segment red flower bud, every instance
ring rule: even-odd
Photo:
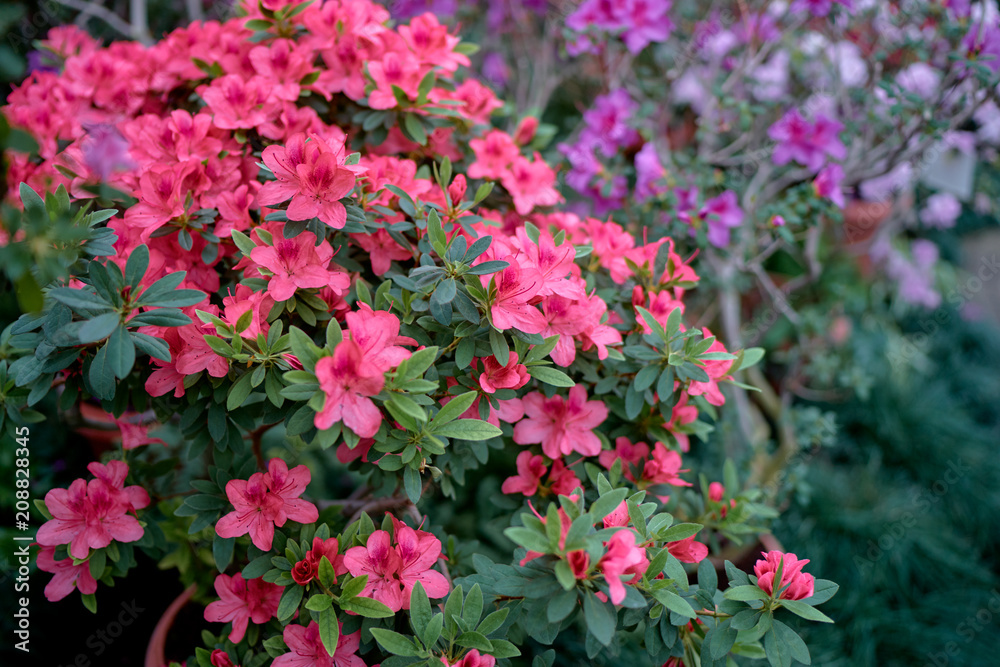
[[[305,559],[296,563],[291,572],[293,580],[300,585],[305,585],[312,581],[316,574],[316,566],[307,559]]]
[[[467,189],[467,182],[465,176],[462,174],[458,174],[448,188],[449,196],[453,206],[458,206],[462,201]]]
[[[516,144],[521,145],[528,145],[534,138],[540,121],[535,117],[527,116],[520,122],[515,131],[513,139]]]
[[[210,659],[211,665],[214,667],[237,667],[226,652],[220,649],[217,649],[212,652]]]
[[[567,561],[574,576],[578,579],[585,579],[589,565],[589,554],[583,550],[578,550],[567,553]]]

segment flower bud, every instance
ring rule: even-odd
[[[531,116],[527,116],[520,122],[515,131],[513,139],[516,144],[521,145],[527,145],[534,139],[539,123],[538,118]]]
[[[589,554],[584,550],[575,550],[567,554],[567,561],[573,574],[576,579],[582,579],[586,578],[589,567]]]
[[[316,567],[309,559],[305,559],[296,563],[291,572],[292,577],[295,582],[300,585],[305,585],[312,581],[316,575]]]
[[[453,206],[458,206],[462,201],[467,189],[467,184],[465,176],[462,174],[458,174],[448,188],[449,196]]]
[[[237,667],[226,652],[220,649],[215,649],[210,656],[210,662],[213,667]]]
[[[717,503],[722,501],[725,494],[725,488],[720,482],[712,482],[709,486],[709,491],[708,493],[710,501]]]

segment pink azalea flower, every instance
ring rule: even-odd
[[[275,301],[285,301],[291,298],[297,289],[329,287],[340,292],[346,291],[350,285],[349,276],[342,271],[332,270],[328,268],[333,255],[332,247],[325,241],[318,246],[315,245],[315,235],[310,232],[303,232],[291,239],[274,238],[274,246],[259,245],[251,251],[250,260],[271,272],[268,281],[267,291]]]
[[[667,543],[668,552],[682,562],[691,563],[698,563],[705,559],[708,555],[708,547],[700,542],[695,541],[695,536],[693,535],[683,540]]]
[[[272,544],[275,526],[282,527],[288,519],[302,523],[313,523],[318,517],[318,511],[315,505],[299,498],[312,476],[305,465],[298,465],[290,471],[283,460],[275,458],[270,461],[267,473],[253,473],[248,480],[230,480],[225,487],[227,495],[235,510],[222,517],[216,525],[216,533],[223,538],[237,537],[249,533],[253,544],[264,551],[269,551]]]
[[[833,163],[824,167],[817,175],[813,183],[815,191],[818,197],[828,199],[840,208],[844,208],[846,203],[841,184],[844,178],[843,168],[839,164]]]
[[[77,588],[83,595],[96,593],[97,583],[90,574],[89,561],[74,566],[72,557],[57,561],[54,559],[55,547],[49,546],[43,546],[39,551],[36,562],[40,570],[51,573],[55,575],[45,587],[44,592],[46,599],[51,602],[56,602],[70,595]]]
[[[679,473],[690,471],[681,469],[682,462],[680,454],[675,451],[667,449],[663,444],[658,442],[654,446],[651,459],[646,460],[643,470],[642,480],[651,484],[666,484],[676,486],[691,486],[691,483],[680,479]]]
[[[256,292],[246,285],[238,284],[234,292],[223,298],[223,310],[219,317],[230,326],[235,326],[241,317],[249,311],[252,313],[250,324],[240,335],[244,338],[255,340],[259,334],[266,336],[269,329],[267,317],[273,307],[275,302],[268,292]],[[214,334],[214,325],[212,330]]]
[[[157,444],[167,445],[161,438],[151,438],[149,435],[149,425],[135,421],[138,416],[133,413],[131,416],[126,414],[119,419],[113,420],[121,433],[121,439],[123,450],[130,450],[142,446]]]
[[[244,580],[241,573],[230,576],[222,573],[216,577],[214,587],[220,599],[211,603],[205,608],[204,617],[207,622],[232,623],[229,640],[235,643],[240,642],[244,637],[248,624],[251,620],[258,625],[263,625],[276,615],[283,590],[281,586],[258,579]]]
[[[629,525],[630,519],[626,501],[622,501],[615,509],[603,519],[603,524],[604,528],[619,527],[625,527]]]
[[[83,479],[76,479],[68,489],[53,489],[46,494],[45,503],[53,518],[42,525],[37,534],[37,542],[43,546],[54,546],[69,544],[69,554],[76,559],[87,559],[90,550],[108,546],[113,540],[124,543],[137,541],[143,536],[144,532],[136,517],[128,513],[146,506],[150,500],[142,488],[131,487],[127,490],[117,483],[120,478],[122,485],[129,469],[124,463],[117,461],[115,466],[100,466],[95,469],[102,475],[88,482]]]
[[[609,587],[610,600],[614,604],[619,604],[624,600],[626,593],[622,580],[623,577],[628,577],[629,581],[637,579],[644,573],[649,564],[644,547],[636,544],[636,537],[634,532],[628,529],[624,529],[615,533],[605,544],[607,551],[598,563],[598,567],[604,575]]]
[[[316,217],[335,229],[342,229],[346,221],[346,210],[339,200],[347,196],[354,187],[357,175],[364,173],[365,168],[359,165],[345,165],[347,152],[343,143],[332,145],[315,134],[310,134],[308,142],[305,133],[296,133],[287,139],[285,146],[268,146],[262,153],[263,162],[274,174],[277,180],[266,182],[257,195],[258,203],[263,206],[270,206],[292,199],[286,212],[289,220],[308,220]]]
[[[214,649],[210,656],[210,664],[214,667],[240,667],[234,664],[229,655],[223,649]]]
[[[507,388],[512,389],[519,389],[528,383],[529,377],[526,366],[518,363],[518,356],[516,352],[511,352],[506,366],[501,366],[494,357],[488,357],[482,360],[484,369],[478,379],[481,388],[487,393],[495,393],[497,389]]]
[[[525,216],[537,207],[552,206],[562,201],[562,197],[555,187],[556,175],[553,169],[536,152],[534,162],[519,155],[514,160],[509,169],[501,175],[500,180],[505,189],[511,194],[516,212]]]
[[[564,242],[557,247],[551,233],[545,230],[540,231],[537,244],[528,237],[526,229],[522,227],[515,232],[523,253],[518,258],[522,265],[538,270],[544,280],[537,296],[543,297],[556,294],[575,299],[582,298],[585,294],[585,285],[579,279],[569,280],[564,279],[575,270],[575,248],[570,242]]]
[[[365,546],[359,546],[348,549],[344,556],[344,564],[353,577],[367,575],[368,579],[361,595],[371,598],[383,603],[395,612],[403,608],[404,604],[408,605],[409,599],[403,600],[401,584],[396,577],[401,564],[399,555],[391,544],[391,539],[387,531],[377,530],[369,536]]]
[[[455,662],[449,663],[444,657],[440,658],[445,667],[495,667],[496,663],[496,659],[490,655],[481,655],[477,649],[472,649],[461,658]]]
[[[846,156],[846,148],[838,137],[843,128],[842,124],[821,114],[817,114],[815,122],[811,123],[800,115],[798,109],[791,109],[768,130],[769,137],[778,143],[773,152],[772,159],[776,165],[783,165],[795,161],[814,171],[818,171],[823,166],[827,156],[843,160]]]
[[[585,456],[597,456],[601,449],[601,441],[593,431],[608,417],[608,408],[602,401],[586,401],[586,390],[581,384],[569,389],[569,397],[565,399],[557,395],[549,399],[539,392],[528,393],[522,400],[526,417],[515,426],[513,437],[515,442],[522,445],[540,443],[546,456],[553,460],[576,451]]]
[[[300,81],[313,71],[312,54],[307,55],[297,50],[295,42],[287,39],[274,39],[265,46],[257,46],[250,50],[248,57],[257,74],[268,80],[272,87],[271,92],[274,97],[292,102],[297,100],[301,92]]]
[[[321,388],[326,396],[323,409],[315,415],[314,423],[318,429],[327,429],[340,420],[360,437],[371,438],[377,433],[382,422],[382,415],[370,397],[376,395],[382,390],[385,380],[383,370],[365,362],[365,355],[358,343],[352,340],[343,340],[336,348],[332,356],[322,358],[317,362],[315,370]]]
[[[518,475],[507,478],[503,483],[501,489],[504,494],[520,493],[526,496],[533,496],[537,491],[542,478],[548,470],[543,455],[535,455],[526,450],[518,454],[516,461]]]
[[[403,609],[409,609],[409,600],[415,583],[419,581],[430,599],[441,598],[447,595],[450,589],[448,581],[443,574],[431,569],[434,564],[441,556],[441,543],[432,533],[411,528],[390,514],[394,527],[395,549],[399,556],[399,567],[398,578],[402,587]]]
[[[635,476],[632,470],[641,470],[642,465],[649,456],[649,446],[643,442],[632,443],[627,437],[618,437],[615,441],[615,449],[601,451],[598,458],[600,464],[609,470],[619,458],[623,461],[623,475],[631,481],[635,482]]]
[[[411,251],[403,247],[384,229],[379,229],[373,234],[351,234],[351,241],[364,250],[370,259],[372,270],[376,275],[383,275],[390,269],[392,260],[401,260],[410,259],[414,256]]]
[[[526,333],[541,333],[545,327],[545,319],[542,313],[529,303],[537,294],[543,284],[543,278],[537,270],[521,268],[515,256],[508,256],[503,259],[509,265],[491,278],[495,285],[495,296],[492,302],[491,311],[494,326],[501,330],[516,328]]]
[[[400,52],[394,51],[387,51],[380,60],[369,60],[368,65],[368,71],[377,87],[369,94],[368,103],[372,109],[391,109],[397,106],[398,102],[393,91],[394,85],[403,91],[410,100],[415,100],[418,96],[419,85],[423,75],[419,60],[409,51]]]
[[[340,633],[334,655],[330,657],[320,638],[319,627],[315,620],[307,626],[291,624],[284,627],[283,638],[290,652],[277,657],[271,667],[366,667],[364,661],[356,654],[360,645],[360,630],[350,634]],[[338,620],[338,624],[342,629],[342,623]]]
[[[807,573],[802,572],[804,565],[808,563],[809,559],[801,560],[794,554],[777,551],[762,552],[764,559],[758,560],[754,567],[754,572],[758,579],[757,585],[768,595],[773,594],[775,584],[774,580],[779,563],[783,563],[782,568],[781,580],[777,583],[778,590],[788,584],[788,588],[781,593],[780,598],[790,600],[799,600],[811,597],[814,593],[814,577]]]
[[[382,373],[389,371],[411,356],[411,352],[399,346],[402,345],[416,345],[416,341],[411,338],[399,335],[400,323],[398,317],[387,311],[376,311],[363,302],[359,302],[357,311],[348,312],[345,317],[349,331],[349,338],[360,346],[366,367],[370,366]]]
[[[469,145],[477,159],[470,165],[467,173],[470,178],[485,179],[500,179],[508,170],[510,166],[520,154],[517,146],[509,135],[499,130],[492,130],[483,137],[470,140]]]
[[[738,203],[736,192],[728,190],[717,197],[707,200],[699,215],[706,223],[708,227],[707,239],[713,245],[720,248],[728,246],[730,239],[730,230],[741,225],[744,214]]]
[[[725,399],[718,385],[719,381],[732,378],[727,374],[734,363],[729,360],[717,360],[713,361],[703,361],[704,369],[710,378],[708,382],[698,381],[692,381],[688,389],[688,393],[693,396],[703,395],[710,404],[717,406],[721,406],[725,403]],[[718,339],[709,347],[708,352],[727,352],[725,346]],[[706,327],[703,331],[705,337],[711,337],[712,333]]]
[[[228,74],[212,81],[210,85],[201,87],[199,92],[213,115],[213,122],[216,127],[227,130],[250,129],[262,124],[270,118],[277,107],[277,98],[272,94],[273,83],[262,77],[254,76],[245,80],[242,76],[235,74]]]

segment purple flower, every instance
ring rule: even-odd
[[[941,295],[934,288],[934,268],[939,256],[937,246],[930,241],[919,239],[911,244],[912,263],[905,255],[890,247],[879,249],[878,255],[886,259],[886,268],[889,278],[896,282],[900,298],[908,303],[929,308],[936,308],[941,302]],[[878,258],[873,248],[873,257]]]
[[[929,64],[921,62],[915,62],[898,73],[896,81],[902,89],[929,101],[936,95],[940,85],[941,73]]]
[[[995,74],[1000,70],[1000,27],[995,25],[987,26],[981,22],[973,23],[960,44],[965,51],[969,60],[983,65],[989,69]]]
[[[659,159],[655,146],[650,141],[636,154],[634,163],[637,177],[635,192],[636,199],[641,202],[658,196],[667,190],[663,182],[666,173]]]
[[[108,181],[112,174],[117,171],[125,171],[137,168],[137,164],[133,161],[129,154],[129,143],[118,131],[114,126],[107,124],[97,124],[86,127],[87,134],[82,143],[82,149],[84,162],[90,171],[99,177],[103,181]]]
[[[46,51],[32,50],[27,55],[27,70],[29,74],[32,72],[50,72],[57,73],[61,70],[58,62],[52,54]]]
[[[842,5],[848,9],[852,8],[852,0],[794,0],[790,8],[791,12],[810,12],[813,16],[824,17],[829,14],[834,4],[838,4]]]
[[[773,152],[772,159],[776,165],[783,165],[795,161],[814,171],[819,170],[825,162],[827,154],[836,159],[845,159],[847,150],[838,136],[843,127],[840,123],[821,114],[817,114],[816,121],[811,123],[803,118],[797,109],[792,109],[786,113],[784,117],[771,126],[768,133],[771,139],[778,143]]]
[[[617,12],[622,24],[626,27],[622,37],[627,47],[632,54],[639,54],[648,44],[666,41],[674,25],[667,15],[671,7],[672,0],[625,0],[617,6]]]
[[[828,199],[840,208],[844,208],[846,204],[841,184],[844,178],[844,173],[842,168],[839,164],[833,163],[823,168],[816,177],[813,183],[817,196]]]
[[[566,19],[566,26],[577,32],[584,32],[592,27],[607,31],[615,31],[624,27],[617,16],[616,8],[619,3],[614,0],[586,0],[577,10]]]
[[[485,55],[482,65],[482,73],[484,78],[493,85],[496,89],[501,90],[505,88],[509,80],[509,69],[502,55],[496,52],[492,52]]]
[[[613,156],[622,148],[636,142],[639,138],[637,131],[630,127],[628,122],[639,106],[624,89],[618,89],[606,95],[598,96],[591,109],[584,113],[583,118],[586,126],[584,132],[606,156]]]
[[[727,190],[722,194],[707,201],[699,213],[700,217],[706,221],[708,226],[707,239],[713,245],[720,248],[728,245],[730,241],[730,229],[737,227],[742,223],[744,214],[738,203],[736,192]]]
[[[934,228],[947,229],[954,226],[962,210],[962,205],[952,193],[940,192],[928,197],[925,206],[920,213],[920,218],[925,226]]]
[[[387,4],[393,17],[397,19],[408,19],[427,12],[431,12],[440,18],[451,16],[457,11],[457,0],[395,0]]]

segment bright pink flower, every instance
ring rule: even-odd
[[[698,411],[697,407],[689,404],[689,394],[683,391],[672,409],[670,421],[663,426],[674,436],[682,452],[687,452],[690,448],[690,442],[688,433],[681,431],[679,427],[695,422],[698,417]],[[680,383],[675,382],[675,387]]]
[[[388,51],[382,56],[381,60],[372,60],[368,62],[368,71],[377,87],[369,94],[368,103],[372,109],[391,109],[397,106],[398,102],[393,91],[394,85],[403,91],[410,100],[414,100],[418,97],[419,85],[423,75],[419,60],[409,51],[402,52]]]
[[[379,393],[385,384],[384,371],[365,363],[365,356],[360,346],[352,340],[343,340],[336,348],[332,356],[322,358],[317,362],[315,371],[322,389],[326,397],[323,410],[316,414],[314,422],[318,429],[327,429],[340,420],[360,437],[369,438],[376,434],[382,422],[382,415],[370,397]]]
[[[206,341],[204,332],[195,323],[178,328],[179,340],[179,346],[177,350],[171,349],[173,364],[177,373],[183,376],[190,376],[206,370],[212,377],[224,377],[229,371],[229,361],[214,351]]]
[[[789,586],[780,595],[780,599],[799,600],[811,597],[814,593],[814,577],[810,574],[802,572],[804,565],[808,563],[809,559],[801,560],[794,554],[776,551],[762,552],[764,559],[758,560],[754,567],[754,572],[758,579],[757,585],[768,595],[773,594],[775,584],[774,580],[779,563],[783,563],[782,568],[781,580],[776,584],[779,591],[784,585]]]
[[[448,581],[443,574],[431,569],[441,555],[441,543],[432,533],[412,528],[390,515],[394,528],[395,549],[399,556],[400,568],[397,576],[402,587],[403,609],[409,609],[409,600],[415,583],[419,581],[427,594],[432,599],[445,597],[450,589]]]
[[[456,662],[450,663],[443,657],[441,659],[445,667],[495,667],[496,663],[496,659],[490,655],[481,655],[478,650],[472,649]]]
[[[629,525],[630,519],[626,501],[622,501],[615,510],[606,516],[603,520],[604,528],[619,527],[625,527]]]
[[[565,465],[561,459],[555,459],[552,464],[549,475],[549,486],[552,493],[558,495],[564,495],[568,497],[577,489],[580,488],[581,483],[575,472],[570,468]]]
[[[543,282],[537,296],[543,297],[556,294],[573,299],[579,299],[585,296],[585,285],[579,279],[569,280],[564,279],[576,269],[575,260],[575,247],[567,241],[557,246],[551,233],[544,229],[539,232],[537,245],[527,234],[526,228],[522,227],[515,232],[523,253],[517,259],[525,266],[536,269],[542,274]]]
[[[257,195],[259,205],[270,206],[292,199],[286,212],[289,220],[307,220],[317,217],[326,224],[340,230],[346,222],[346,209],[339,200],[347,196],[354,187],[357,175],[364,173],[365,168],[359,165],[346,165],[347,152],[343,143],[332,145],[313,133],[308,137],[303,133],[297,133],[287,139],[285,146],[268,146],[262,153],[263,162],[274,174],[277,180],[266,182]]]
[[[356,654],[360,645],[360,630],[349,634],[340,633],[334,655],[329,657],[320,637],[317,621],[311,621],[308,626],[293,624],[287,625],[283,631],[283,638],[290,652],[276,658],[271,667],[366,667],[364,661]],[[342,623],[338,620],[338,624],[342,629]]]
[[[137,197],[139,201],[125,212],[124,219],[127,225],[142,228],[148,236],[153,231],[185,213],[185,199],[194,184],[194,165],[188,163],[184,165],[155,165],[143,171],[139,179],[139,191]]]
[[[635,533],[629,529],[623,529],[615,533],[605,544],[607,551],[598,563],[598,567],[604,575],[609,587],[610,599],[613,604],[619,604],[624,600],[626,593],[622,580],[623,577],[628,577],[629,581],[636,579],[644,573],[649,564],[644,547],[637,545]]]
[[[741,225],[744,215],[739,205],[737,196],[734,191],[728,190],[720,195],[706,201],[698,216],[705,221],[708,227],[707,240],[713,245],[721,248],[728,246],[730,241],[730,230]]]
[[[482,138],[470,139],[469,146],[475,154],[476,160],[470,165],[467,173],[470,178],[498,180],[509,171],[510,166],[520,154],[517,146],[509,135],[499,130],[492,130]]]
[[[313,523],[318,517],[318,511],[315,505],[299,498],[312,476],[305,465],[300,465],[290,470],[283,460],[276,458],[270,460],[268,473],[253,473],[248,480],[230,480],[226,486],[227,496],[235,509],[220,519],[216,526],[218,536],[225,538],[237,537],[249,533],[253,544],[264,551],[269,551],[272,544],[275,526],[282,527],[288,519],[302,523]]]
[[[256,127],[269,119],[277,108],[277,98],[272,94],[273,82],[262,77],[254,76],[247,80],[236,74],[229,74],[213,80],[211,84],[200,88],[199,92],[213,115],[213,122],[216,127],[227,130],[248,129]]]
[[[68,489],[53,489],[46,494],[45,504],[52,517],[37,532],[37,542],[44,546],[70,545],[69,554],[76,559],[86,559],[91,549],[98,549],[108,546],[113,540],[124,543],[138,541],[145,532],[136,517],[129,513],[148,505],[149,497],[141,487],[122,487],[129,468],[123,462],[115,461],[105,466],[93,463],[89,468],[96,478],[88,482],[83,479],[76,479]]]
[[[518,363],[518,356],[516,352],[511,352],[506,366],[501,366],[493,356],[482,359],[484,369],[478,378],[481,388],[486,392],[492,394],[498,389],[519,389],[528,383],[529,377],[526,366]]]
[[[515,256],[508,256],[503,259],[510,264],[492,277],[496,290],[491,307],[491,313],[494,326],[501,330],[516,328],[526,333],[539,333],[545,329],[545,318],[539,310],[529,303],[537,294],[543,284],[543,278],[537,270],[520,267]]]
[[[526,215],[537,207],[552,206],[562,201],[562,197],[555,188],[556,176],[555,172],[536,152],[534,162],[519,155],[515,158],[508,171],[502,174],[500,179],[503,186],[512,196],[515,209],[520,215]]]
[[[54,559],[55,547],[51,546],[43,546],[39,551],[36,562],[40,570],[51,573],[55,575],[45,587],[44,592],[46,599],[51,602],[56,602],[66,597],[77,588],[83,595],[96,593],[97,583],[90,574],[89,561],[74,566],[72,557],[57,561]]]
[[[569,397],[565,399],[557,395],[549,399],[539,392],[528,393],[522,400],[526,417],[515,426],[513,437],[515,442],[522,445],[540,443],[546,456],[553,460],[576,451],[585,456],[597,456],[601,449],[601,441],[593,431],[608,417],[608,407],[602,401],[586,401],[586,388],[578,384],[569,390]]]
[[[371,262],[372,271],[377,275],[383,275],[390,269],[392,260],[399,260],[412,259],[413,253],[399,244],[389,233],[386,229],[380,229],[370,234],[351,234],[351,240],[366,252]]]
[[[315,245],[315,235],[310,232],[303,232],[291,239],[274,239],[275,246],[258,245],[251,251],[250,260],[272,273],[268,278],[268,292],[275,301],[284,301],[290,299],[297,289],[329,287],[337,291],[343,292],[350,288],[350,277],[344,272],[327,268],[333,255],[332,247],[325,241],[318,246]]]
[[[546,474],[547,470],[544,457],[540,455],[535,455],[526,450],[518,454],[516,461],[518,475],[507,478],[503,483],[501,489],[504,494],[520,493],[526,496],[533,496],[537,491],[542,478]]]
[[[841,184],[844,178],[844,171],[840,164],[832,163],[824,167],[817,175],[813,183],[815,191],[818,197],[828,199],[838,207],[843,208],[847,205]]]
[[[294,102],[298,99],[301,91],[300,81],[314,70],[312,63],[313,57],[311,52],[306,53],[301,50],[297,50],[295,42],[287,39],[275,39],[263,45],[252,48],[248,56],[257,74],[268,80],[272,85],[271,93],[278,99]]]
[[[839,138],[839,133],[844,129],[842,124],[821,114],[817,114],[815,122],[811,123],[802,117],[797,109],[791,109],[769,129],[768,136],[779,143],[774,150],[772,158],[775,164],[782,165],[795,161],[814,171],[818,171],[826,161],[827,155],[840,160],[846,158],[846,148]]]
[[[708,496],[710,501],[717,503],[723,500],[725,493],[725,487],[720,482],[712,482],[709,486]]]
[[[381,373],[391,370],[413,354],[400,345],[416,345],[416,341],[411,338],[399,335],[400,323],[398,317],[388,311],[374,310],[364,302],[358,302],[356,311],[348,312],[345,317],[348,327],[349,338],[360,346],[365,364]]]
[[[441,555],[441,542],[430,533],[410,528],[393,517],[396,544],[392,545],[388,532],[379,530],[369,536],[366,546],[349,548],[344,557],[344,564],[354,577],[368,575],[367,584],[361,595],[378,600],[393,610],[408,609],[413,586],[419,581],[430,598],[438,598],[446,596],[450,586],[442,574],[430,569]]]
[[[466,103],[457,109],[461,114],[476,124],[488,124],[493,111],[503,106],[503,104],[492,90],[475,79],[467,79],[453,91],[442,91],[435,89],[430,96],[433,101],[435,97],[443,99],[451,99]]]
[[[409,25],[399,25],[398,33],[409,48],[425,65],[436,66],[449,73],[455,72],[460,65],[471,66],[468,57],[463,54],[455,52],[455,47],[461,42],[460,38],[449,34],[448,28],[440,23],[434,14],[427,12],[412,19]]]
[[[586,579],[590,564],[590,558],[588,552],[584,550],[575,550],[566,554],[566,560],[570,567],[570,569],[576,579]]]
[[[161,438],[151,438],[149,435],[149,425],[136,420],[140,417],[134,413],[124,415],[119,419],[114,419],[115,424],[121,432],[121,439],[123,450],[130,450],[142,446],[157,444],[167,445]]]
[[[633,290],[632,302],[634,306],[645,307],[660,325],[665,327],[669,317],[675,308],[680,308],[682,314],[684,311],[684,305],[682,301],[675,298],[671,290],[662,290],[654,294],[647,305],[642,288],[637,285]],[[652,327],[645,320],[644,316],[636,311],[636,322],[641,325],[645,334],[653,333]]]
[[[654,446],[652,453],[652,459],[646,461],[643,470],[643,481],[653,484],[667,484],[675,486],[691,486],[691,483],[680,479],[679,473],[689,471],[681,469],[682,462],[680,454],[675,451],[667,449],[663,444],[658,442]]]
[[[615,449],[601,451],[598,460],[601,465],[610,470],[616,461],[621,459],[623,463],[622,469],[624,476],[631,481],[635,482],[634,470],[641,471],[642,466],[650,454],[649,446],[643,442],[632,443],[628,438],[622,436],[615,439]]]
[[[230,576],[222,573],[216,577],[214,587],[220,599],[209,604],[204,611],[205,620],[211,622],[232,623],[232,629],[229,635],[229,640],[235,643],[240,642],[244,637],[248,624],[251,620],[258,625],[266,624],[276,614],[283,590],[281,586],[258,579],[244,580],[241,573]]]
[[[708,547],[700,542],[695,541],[695,536],[693,535],[682,540],[668,543],[667,546],[669,553],[682,562],[691,563],[698,563],[705,559],[708,555]]]
[[[693,396],[703,395],[710,404],[721,407],[725,402],[725,398],[718,386],[719,381],[732,378],[728,374],[734,361],[728,360],[717,360],[713,361],[703,361],[704,369],[710,378],[708,382],[692,381],[688,389],[688,393]],[[727,352],[725,346],[718,339],[709,347],[708,352]],[[705,328],[702,332],[707,339],[713,335],[709,329]]]
[[[269,329],[269,325],[266,318],[273,307],[275,302],[268,292],[255,292],[247,285],[237,284],[235,292],[223,298],[223,310],[219,318],[231,326],[235,326],[241,317],[250,311],[252,314],[249,326],[241,332],[241,337],[256,340],[258,333],[266,336]]]

